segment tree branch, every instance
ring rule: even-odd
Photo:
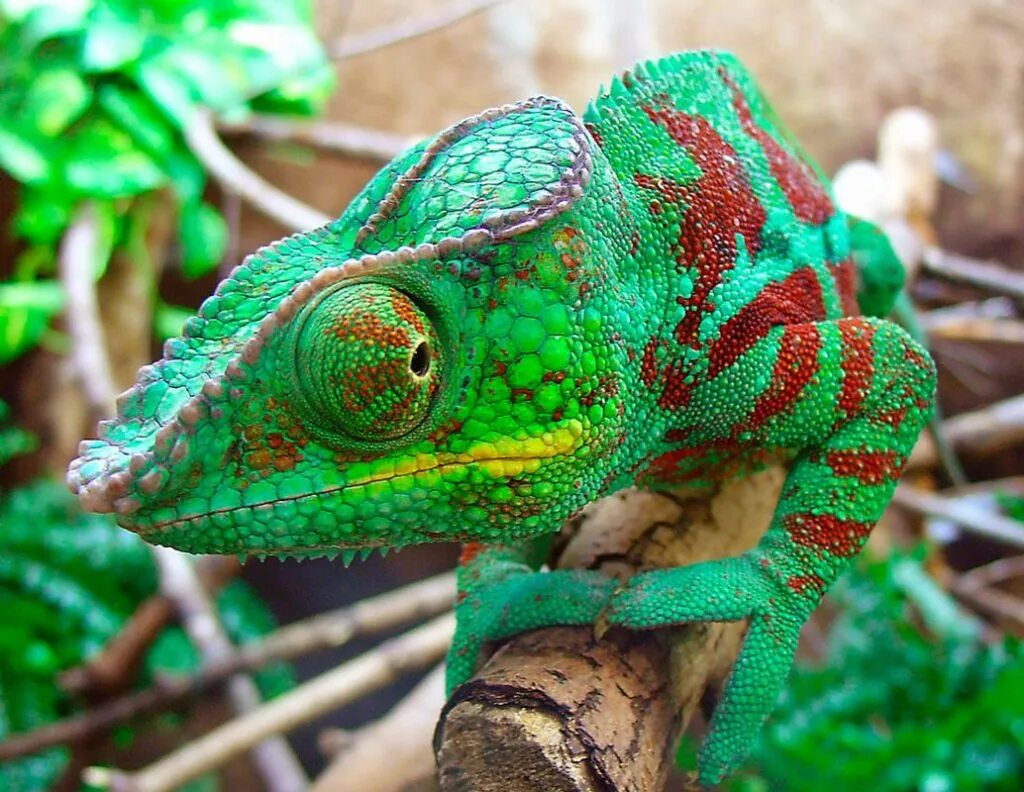
[[[921,490],[906,484],[900,484],[894,494],[893,502],[912,511],[934,517],[950,520],[971,533],[1017,547],[1024,547],[1024,525],[1016,520],[990,512],[982,510],[971,504],[958,499],[943,496]]]
[[[346,732],[335,739],[337,745],[331,764],[315,781],[309,792],[344,792],[349,789],[364,792],[405,792],[415,784],[434,776],[435,767],[430,738],[444,701],[444,664],[429,673],[406,697],[381,718],[352,732]],[[381,773],[382,766],[390,769],[387,773]]]
[[[375,28],[367,32],[345,38],[330,48],[330,56],[334,59],[343,59],[350,58],[397,44],[431,33],[482,12],[504,0],[461,0],[461,2],[453,2],[432,15],[400,21],[394,24]]]
[[[340,646],[355,638],[377,634],[411,622],[434,616],[451,608],[454,595],[454,575],[446,573],[283,627],[260,639],[236,648],[232,655],[218,662],[208,663],[197,673],[183,677],[164,677],[151,687],[95,707],[81,714],[8,739],[0,743],[0,762],[30,754],[55,745],[77,742],[145,713],[160,710],[206,692],[235,673],[253,671],[273,661],[290,659],[316,651]]]
[[[272,140],[285,140],[308,145],[348,156],[372,160],[384,163],[389,162],[411,145],[426,135],[408,136],[337,122],[297,122],[269,116],[255,116],[243,121],[217,124],[220,130],[233,134],[253,134]]]
[[[195,112],[184,128],[185,140],[191,151],[209,172],[228,189],[236,193],[261,212],[282,225],[297,231],[305,231],[330,223],[330,217],[277,188],[250,169],[233,154],[219,138],[209,114],[205,112]]]
[[[447,614],[385,642],[370,652],[306,682],[302,685],[223,725],[138,772],[126,773],[105,768],[89,768],[85,775],[85,782],[107,787],[115,792],[165,792],[209,771],[271,736],[278,735],[387,684],[405,674],[422,668],[441,659],[447,648],[454,626],[454,616]]]
[[[234,652],[234,648],[221,623],[213,603],[204,591],[192,562],[183,554],[167,547],[153,546],[152,550],[160,571],[160,592],[174,603],[184,629],[206,663],[226,662]],[[279,737],[252,746],[252,758],[259,769],[262,778],[270,792],[302,792],[308,785],[308,779],[302,766],[285,740]],[[229,697],[236,712],[243,713],[255,711],[261,705],[261,695],[252,678],[243,674],[235,674],[228,679],[227,688]]]
[[[1024,395],[1019,395],[990,405],[982,409],[955,416],[943,422],[943,430],[950,444],[957,452],[969,454],[987,453],[1011,447],[1024,440]],[[923,433],[914,448],[907,465],[908,469],[927,467],[937,463],[938,455],[929,433]]]
[[[925,249],[921,259],[923,267],[932,273],[948,279],[962,282],[988,290],[1008,295],[1020,299],[1024,299],[1024,275],[1008,269],[1004,266],[993,262],[988,262],[949,252],[933,246]]]
[[[91,407],[100,415],[113,414],[117,391],[106,351],[96,295],[95,280],[101,264],[97,260],[98,236],[97,223],[93,207],[87,204],[79,209],[72,224],[65,233],[60,246],[59,265],[60,276],[66,295],[66,313],[71,343],[70,359]]]

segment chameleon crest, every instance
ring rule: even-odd
[[[903,275],[885,236],[836,210],[826,181],[783,130],[749,74],[728,54],[695,51],[639,65],[603,90],[581,119],[559,101],[539,97],[470,118],[406,152],[379,173],[336,222],[263,248],[241,264],[119,402],[117,419],[105,424],[69,469],[69,483],[89,509],[116,512],[119,522],[154,542],[193,551],[297,555],[445,540],[468,541],[459,571],[458,627],[447,665],[450,688],[470,678],[487,642],[550,624],[608,624],[643,630],[697,621],[748,621],[747,638],[700,756],[702,781],[713,784],[737,765],[776,700],[791,663],[801,625],[877,523],[934,401],[935,371],[926,351],[882,315],[892,308]],[[623,586],[587,569],[536,572],[538,541],[588,502],[628,486],[682,486],[758,465],[780,451],[792,461],[783,492],[763,541],[743,556],[637,574]]]

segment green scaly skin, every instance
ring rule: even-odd
[[[639,65],[602,92],[580,119],[560,101],[539,97],[468,119],[398,157],[328,226],[281,241],[248,257],[119,403],[119,416],[83,445],[68,479],[88,508],[115,511],[121,524],[154,542],[196,552],[307,555],[353,547],[392,547],[427,541],[463,541],[457,632],[449,659],[450,688],[470,678],[484,642],[545,625],[605,622],[641,630],[696,621],[749,620],[747,637],[701,753],[701,780],[713,784],[737,766],[777,697],[792,661],[800,627],[883,513],[909,451],[932,409],[935,374],[929,355],[900,328],[879,318],[892,309],[901,272],[857,270],[846,217],[835,208],[824,180],[781,129],[748,73],[730,55],[695,51]],[[543,538],[590,501],[632,485],[659,487],[699,484],[716,472],[755,465],[778,448],[795,454],[771,527],[757,548],[739,557],[639,574],[622,587],[587,571],[536,572]]]

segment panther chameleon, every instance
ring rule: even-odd
[[[801,626],[880,519],[913,444],[933,409],[935,369],[927,352],[887,316],[902,285],[903,271],[883,236],[836,209],[827,182],[782,128],[749,73],[729,54],[701,50],[644,62],[613,80],[579,117],[558,99],[540,97],[485,111],[409,149],[381,170],[336,221],[263,248],[244,259],[119,401],[117,417],[82,445],[68,481],[88,509],[115,512],[119,523],[154,542],[192,552],[303,556],[441,540],[465,542],[459,573],[458,625],[448,664],[449,689],[472,676],[484,643],[545,625],[606,623],[639,630],[698,621],[749,620],[746,637],[699,756],[701,782],[713,784],[737,767],[778,696],[793,659]],[[756,465],[773,449],[789,449],[791,464],[772,522],[757,548],[737,557],[639,573],[622,585],[590,570],[537,571],[539,545],[587,503],[627,487],[675,487],[701,483],[726,466]]]

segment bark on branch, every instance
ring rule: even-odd
[[[444,709],[434,736],[442,790],[570,790],[577,792],[663,789],[669,780],[676,743],[708,689],[728,672],[739,648],[745,625],[715,623],[642,633],[612,629],[599,638],[591,627],[546,629],[516,637],[500,648],[472,681],[458,689]],[[725,481],[713,493],[702,495],[631,492],[598,503],[583,515],[578,530],[558,560],[561,566],[596,568],[625,577],[639,569],[682,565],[740,553],[754,545],[769,524],[785,473],[779,466],[749,477]]]

